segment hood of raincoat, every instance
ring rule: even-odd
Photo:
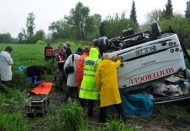
[[[89,53],[89,57],[92,58],[98,58],[99,56],[99,52],[97,48],[91,48]]]

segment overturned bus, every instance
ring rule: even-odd
[[[190,97],[189,71],[186,67],[185,58],[184,56],[189,57],[184,47],[180,42],[177,35],[173,32],[171,30],[167,31],[161,32],[159,27],[157,23],[153,22],[151,25],[151,30],[134,34],[133,29],[124,30],[122,36],[117,37],[109,39],[106,37],[101,37],[95,40],[94,41],[94,45],[100,49],[101,55],[107,53],[110,57],[119,55],[122,59],[122,63],[118,69],[118,74],[119,88],[130,94],[139,93],[145,94],[153,99],[154,103],[163,103],[186,99]]]

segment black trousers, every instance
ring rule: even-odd
[[[108,106],[104,106],[106,107],[100,107],[99,120],[100,123],[104,123],[107,122],[107,110]],[[117,111],[118,114],[120,118],[122,118],[125,123],[125,117],[123,113],[122,104],[115,104],[114,106]]]
[[[77,100],[78,98],[78,87],[71,87],[67,86],[66,88],[66,92],[65,101],[68,101],[69,96],[72,96],[70,95],[74,93],[75,97],[74,95],[75,98],[73,98]]]
[[[87,112],[88,117],[92,117],[93,115],[93,111],[95,100],[94,100],[80,99],[80,105],[84,108],[86,104],[86,101],[88,101],[88,114]]]

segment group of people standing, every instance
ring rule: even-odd
[[[85,46],[85,50],[79,47],[76,52],[77,53],[72,53],[70,45],[62,44],[59,45],[57,50],[53,50],[49,42],[44,50],[44,55],[46,60],[53,59],[53,63],[54,67],[53,68],[55,72],[55,81],[54,86],[58,89],[62,89],[66,87],[65,101],[66,103],[73,92],[75,97],[80,103],[80,105],[84,108],[86,104],[86,101],[88,101],[88,111],[87,115],[89,118],[93,117],[93,110],[95,101],[100,100],[100,105],[99,122],[103,123],[107,122],[107,110],[109,106],[113,105],[116,109],[119,115],[125,123],[125,115],[124,117],[121,101],[118,85],[117,74],[117,69],[120,67],[121,61],[120,57],[118,56],[111,57],[107,54],[100,55],[98,48],[95,47]],[[12,80],[12,76],[11,65],[14,64],[9,52],[13,51],[11,47],[7,47],[5,50],[0,53],[0,69],[1,77],[2,81],[6,83]],[[69,66],[74,66],[74,72],[66,74],[64,70]],[[6,74],[3,69],[5,65],[7,69]]]
[[[55,72],[60,75],[55,77],[61,83],[56,85],[56,81],[54,86],[66,87],[66,92],[64,101],[67,102],[73,92],[75,97],[80,103],[83,108],[86,106],[86,102],[88,102],[88,108],[87,117],[92,118],[93,116],[93,110],[95,102],[96,101],[100,100],[100,105],[99,122],[103,123],[107,122],[107,110],[110,105],[113,105],[116,109],[119,115],[125,123],[125,115],[124,117],[121,101],[118,85],[117,76],[117,70],[121,64],[121,60],[119,56],[111,57],[107,54],[103,54],[101,59],[100,54],[98,48],[87,46],[83,49],[79,47],[76,52],[71,54],[67,56],[65,47],[61,48],[59,45],[59,50],[57,54],[54,59],[54,66]],[[63,73],[67,66],[74,66],[74,72],[67,74]],[[65,74],[65,79],[64,77]]]

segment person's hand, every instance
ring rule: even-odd
[[[121,60],[121,57],[120,56],[116,56],[115,60],[116,59],[117,60]]]

